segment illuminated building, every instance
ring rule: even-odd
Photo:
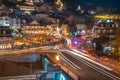
[[[51,32],[51,28],[48,26],[40,26],[40,24],[36,21],[35,20],[33,21],[28,25],[26,27],[25,25],[22,31],[22,34],[30,39],[32,39],[31,40],[33,43],[42,44],[42,42],[45,42],[47,37],[49,37],[47,36],[51,37],[49,36]],[[31,38],[31,37],[32,37],[33,38]],[[29,40],[29,42],[30,42],[30,41]]]
[[[113,51],[115,55],[119,56],[119,61],[120,59],[120,23],[117,25],[119,26],[116,32],[116,37],[115,44],[115,48],[113,48]]]
[[[20,5],[17,7],[21,10],[26,11],[24,12],[30,14],[31,11],[35,11],[35,8],[34,3],[39,2],[39,0],[26,0],[25,5]]]
[[[20,10],[29,11],[27,12],[31,11],[35,11],[35,7],[30,5],[28,6],[19,6]]]
[[[61,9],[63,6],[63,2],[62,4],[61,0],[57,0],[56,3],[56,4],[60,6]]]
[[[108,20],[104,22],[103,21],[99,21],[98,23],[94,25],[94,38],[99,38],[101,36],[105,36],[109,38],[107,41],[108,42],[104,44],[104,49],[106,47],[110,47],[111,52],[113,53],[115,51],[113,50],[115,46],[114,47],[115,43],[116,35],[117,33],[116,32],[118,28],[118,22],[117,24],[114,20],[114,22],[111,22]],[[119,43],[119,42],[118,41],[118,43]]]
[[[25,0],[25,2],[29,4],[37,3],[45,1],[43,0]],[[17,0],[17,2],[24,1],[24,0]]]
[[[110,39],[114,40],[115,38],[116,31],[118,27],[118,22],[116,22],[116,20],[120,20],[120,15],[111,14],[108,14],[104,15],[95,15],[96,24],[94,26],[95,38],[99,38],[100,35],[105,35],[109,37]]]
[[[39,34],[43,35],[48,33],[49,31],[50,33],[50,29],[49,28],[44,26],[40,26],[40,24],[36,21],[35,20],[33,21],[29,24],[30,25],[24,26],[24,30],[22,31],[24,34],[36,36],[37,35],[41,35]]]
[[[58,5],[60,5],[62,3],[61,0],[57,0],[56,3]]]
[[[11,27],[11,28],[15,28],[20,29],[21,27],[21,22],[20,18],[12,18],[11,21],[11,25],[10,23]]]
[[[40,10],[40,6],[38,6],[34,3],[39,3],[39,2],[43,3],[45,1],[43,0],[25,0],[24,3],[25,4],[19,5],[16,7],[23,11],[26,11],[24,12],[30,14],[32,10],[33,11],[37,11],[38,10],[39,11]]]
[[[11,18],[10,20],[10,18],[6,16],[7,17],[0,17],[0,36],[2,37],[11,36],[10,23]]]
[[[13,31],[13,27],[15,29],[16,27],[16,30],[21,28],[21,26],[20,19],[18,18],[11,18],[7,16],[3,17],[0,17],[0,49],[11,49],[13,47],[14,43],[14,38],[16,35],[17,34]],[[19,30],[18,31],[19,33]]]
[[[70,35],[69,30],[67,25],[63,25],[62,28],[62,35],[69,37]]]
[[[102,35],[108,36],[111,40],[114,40],[115,38],[115,36],[117,28],[117,24],[114,22],[109,22],[105,21],[107,22],[100,22],[94,25],[94,28],[95,36],[93,37],[98,38]]]
[[[6,16],[4,17],[0,17],[0,49],[6,49],[11,48],[12,44],[11,45],[12,42],[10,41],[13,41],[12,35],[11,34],[12,30],[10,28],[10,20],[12,20],[8,17]]]
[[[107,19],[112,20],[120,20],[120,15],[114,14],[106,14],[102,15],[95,15],[95,19],[98,20],[109,20]]]

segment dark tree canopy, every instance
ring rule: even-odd
[[[15,7],[16,5],[15,1],[13,0],[0,0],[1,3],[8,7]]]
[[[96,50],[101,51],[103,50],[103,46],[102,45],[108,42],[109,42],[110,38],[104,35],[102,35],[98,38],[94,38],[93,42],[97,43],[96,44]]]
[[[76,32],[77,31],[77,27],[75,21],[73,20],[70,22],[69,22],[68,26],[71,33]]]

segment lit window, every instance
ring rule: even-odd
[[[107,34],[108,33],[111,31],[107,30]]]
[[[101,31],[99,30],[97,30],[98,35]]]
[[[106,30],[103,30],[103,33],[106,33]]]
[[[110,32],[111,33],[114,31],[111,29]]]
[[[118,24],[116,24],[117,29],[118,28]]]
[[[113,23],[112,25],[113,29],[115,26]]]

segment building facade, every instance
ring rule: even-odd
[[[5,17],[0,17],[0,49],[11,49],[13,47],[14,43],[14,37],[16,36],[16,31],[13,30],[17,29],[15,30],[19,29],[20,29],[21,25],[20,20],[19,18],[11,18],[7,16],[3,16]],[[17,33],[19,33],[19,30],[18,31]]]
[[[108,37],[112,40],[115,40],[115,37],[118,24],[114,22],[101,22],[94,25],[94,31],[95,35],[94,33],[94,38],[98,38],[102,35],[104,35]]]
[[[26,42],[29,42],[30,43],[42,45],[44,43],[46,43],[46,39],[48,38],[48,35],[50,39],[50,34],[52,30],[50,26],[40,26],[40,24],[35,20],[33,21],[28,25],[24,26],[23,31],[22,29],[22,33],[25,37],[26,35],[27,40],[26,38]]]
[[[12,47],[10,46],[12,46],[10,42],[12,41],[12,35],[11,34],[12,30],[10,28],[10,21],[11,19],[10,18],[6,16],[7,17],[0,17],[0,49],[7,49]]]

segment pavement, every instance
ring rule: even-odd
[[[114,72],[120,75],[120,61],[115,60],[111,58],[105,57],[106,58],[102,57],[99,57],[93,54],[90,54],[86,52],[88,51],[78,49],[74,47],[74,49],[75,49],[82,52],[87,53],[88,56],[97,62],[98,62],[111,68],[115,71]]]

